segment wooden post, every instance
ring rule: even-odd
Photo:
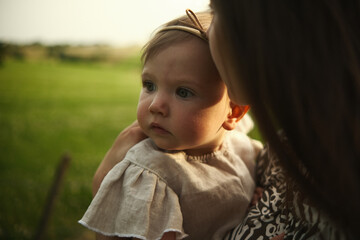
[[[56,170],[56,172],[50,189],[49,190],[42,214],[36,233],[34,237],[34,240],[40,240],[44,237],[46,230],[48,226],[49,220],[54,207],[54,204],[64,177],[64,175],[69,165],[71,158],[69,154],[65,153],[61,158]]]

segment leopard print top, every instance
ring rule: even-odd
[[[258,185],[265,188],[261,199],[255,206],[251,207],[246,217],[243,222],[230,232],[227,235],[224,240],[235,240],[248,239],[255,240],[270,239],[283,233],[285,233],[284,239],[294,239],[298,240],[303,239],[322,239],[333,240],[346,239],[346,235],[339,231],[327,217],[316,209],[304,203],[296,204],[297,201],[294,198],[294,206],[295,211],[286,211],[285,205],[286,186],[285,175],[275,155],[271,153],[268,145],[260,154],[258,159],[257,172]],[[293,195],[296,197],[296,193]]]

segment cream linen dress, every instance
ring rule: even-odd
[[[165,232],[175,231],[177,239],[221,239],[233,228],[243,220],[254,191],[255,183],[253,178],[255,165],[255,159],[262,146],[260,142],[253,140],[243,133],[238,131],[232,131],[227,133],[221,150],[201,156],[188,156],[182,151],[165,152],[158,149],[151,139],[145,139],[130,149],[124,159],[109,172],[103,181],[100,188],[83,217],[79,223],[92,230],[107,236],[132,237],[143,239],[160,239]]]

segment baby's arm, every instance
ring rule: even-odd
[[[97,233],[96,236],[96,240],[131,240],[131,238],[125,238],[115,237],[105,236]]]
[[[97,234],[96,237],[97,240],[139,240],[136,238],[126,238],[114,237],[110,237],[99,234]],[[161,240],[176,240],[176,233],[174,232],[167,232],[162,236]]]
[[[174,232],[167,232],[162,236],[161,240],[176,240],[176,233]]]
[[[129,149],[136,144],[147,137],[142,131],[139,126],[137,121],[135,121],[118,135],[113,145],[109,150],[102,161],[97,170],[94,176],[92,190],[93,188],[93,197],[97,192],[101,183],[107,174],[119,161],[123,159]],[[97,233],[95,238],[98,240],[126,240],[132,238],[125,238],[105,236]]]

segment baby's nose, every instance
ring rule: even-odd
[[[152,113],[156,114],[160,114],[164,116],[167,116],[169,112],[168,100],[164,94],[157,94],[153,99],[149,107],[149,111]]]

